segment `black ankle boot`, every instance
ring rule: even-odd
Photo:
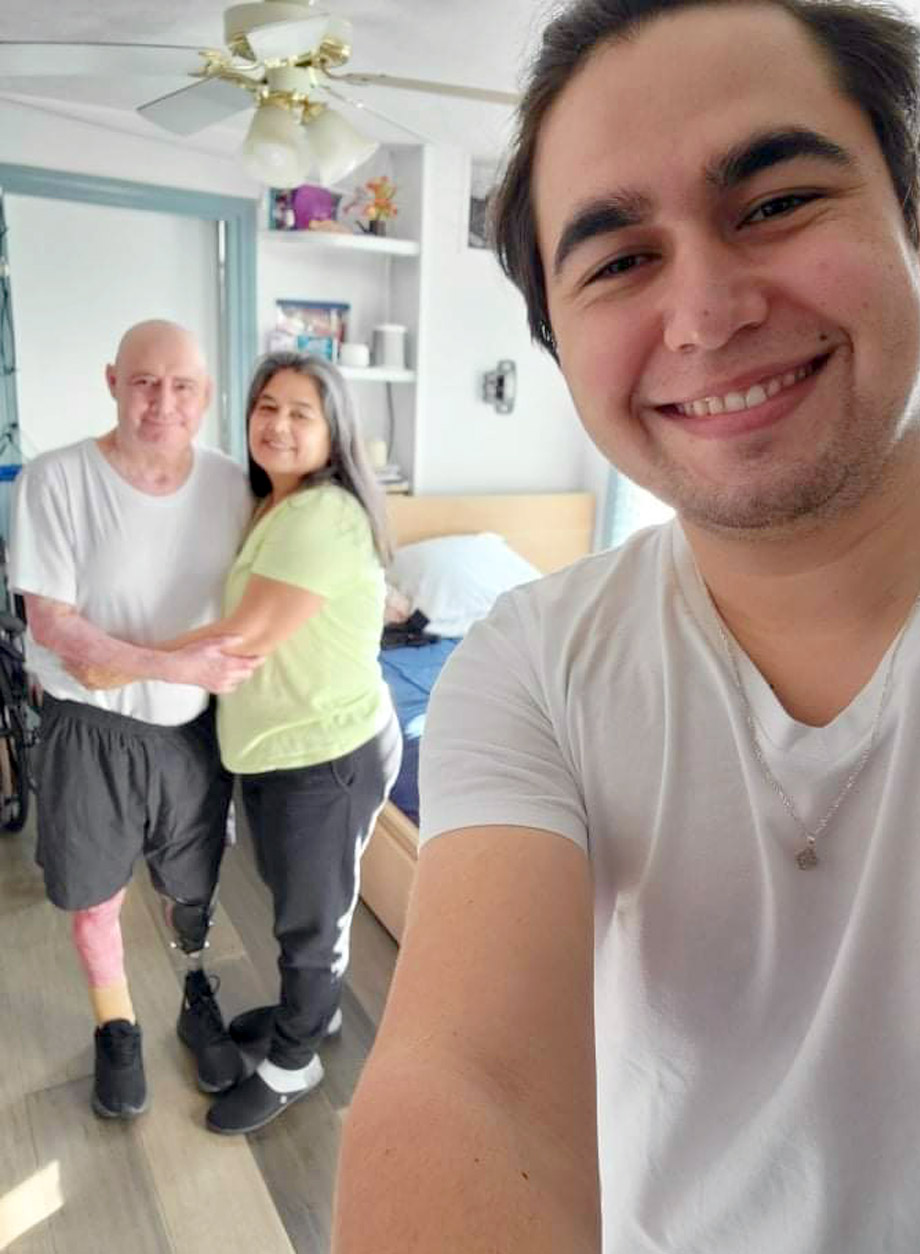
[[[197,1077],[199,1086],[205,1093],[218,1093],[230,1088],[242,1078],[245,1072],[240,1052],[228,1034],[216,998],[219,982],[218,976],[208,976],[201,970],[188,972],[185,982],[185,994],[177,1025],[177,1032],[181,1041],[191,1050],[197,1060]]]

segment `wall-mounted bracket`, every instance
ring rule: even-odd
[[[506,359],[499,361],[496,370],[484,374],[482,396],[483,400],[493,405],[497,413],[511,413],[514,408],[516,393],[516,367],[514,361]]]

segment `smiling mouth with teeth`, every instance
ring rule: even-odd
[[[830,355],[825,355],[793,370],[763,380],[743,392],[731,392],[718,396],[709,396],[689,402],[664,406],[665,410],[687,417],[704,417],[747,410],[762,404],[818,371],[825,363]]]

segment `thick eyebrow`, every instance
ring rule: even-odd
[[[714,160],[705,169],[706,182],[722,191],[731,189],[770,167],[805,156],[817,157],[841,167],[852,168],[856,163],[852,155],[833,141],[807,128],[793,127],[759,133],[735,146]],[[638,192],[619,191],[593,200],[582,206],[564,228],[553,257],[553,273],[557,276],[571,253],[583,243],[595,237],[642,224],[653,215],[652,198]]]
[[[617,192],[593,200],[582,206],[565,227],[556,248],[553,260],[553,275],[557,276],[571,253],[582,244],[599,235],[605,235],[630,227],[640,225],[652,215],[653,207],[651,199],[639,193]]]
[[[728,190],[770,167],[802,157],[815,157],[845,168],[855,167],[855,158],[842,147],[816,132],[806,128],[786,128],[759,134],[730,149],[706,168],[706,180],[720,190]]]

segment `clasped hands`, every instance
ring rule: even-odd
[[[196,640],[172,649],[156,649],[149,651],[154,661],[147,674],[134,674],[95,663],[85,663],[72,659],[64,659],[64,668],[85,688],[91,690],[111,689],[141,680],[152,679],[200,687],[216,695],[230,693],[247,680],[264,661],[264,656],[240,655],[229,651],[243,643],[240,636],[225,635]]]

